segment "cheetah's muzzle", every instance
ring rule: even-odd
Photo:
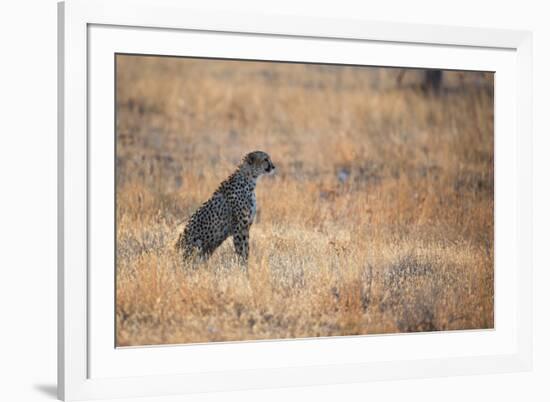
[[[190,218],[184,230],[179,236],[176,246],[186,261],[194,255],[206,260],[228,237],[232,236],[235,250],[243,263],[247,264],[249,251],[249,232],[256,213],[256,200],[254,191],[258,177],[264,174],[273,174],[275,167],[267,153],[260,151],[255,151],[245,155],[241,163],[233,173],[224,181],[220,185],[214,193]]]

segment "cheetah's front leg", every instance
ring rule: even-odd
[[[233,236],[233,240],[236,254],[239,256],[241,263],[246,267],[248,262],[249,248],[249,227],[241,227]]]

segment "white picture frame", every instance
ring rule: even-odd
[[[173,394],[364,381],[529,370],[532,364],[531,249],[532,240],[531,179],[531,144],[532,38],[530,32],[345,20],[331,20],[279,15],[249,15],[188,9],[178,0],[69,0],[59,4],[59,168],[59,235],[58,396],[65,400],[157,396]],[[109,252],[110,207],[108,194],[93,183],[100,176],[109,188],[109,162],[99,164],[111,155],[112,109],[102,107],[113,95],[112,55],[118,52],[245,58],[487,70],[496,71],[495,86],[495,240],[495,329],[490,331],[461,331],[446,333],[348,337],[318,340],[295,340],[156,347],[120,350],[114,348],[113,298],[98,296],[113,294],[109,271],[89,268]],[[105,249],[89,247],[101,243],[101,238],[107,238]],[[356,48],[368,54],[358,58]],[[303,51],[305,40],[309,51]]]

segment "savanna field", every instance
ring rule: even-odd
[[[444,72],[440,91],[426,90],[423,71],[393,69],[130,56],[118,55],[117,60],[116,121],[116,343],[121,346],[353,335],[493,328],[493,78],[492,74]],[[229,238],[207,262],[195,267],[185,265],[173,247],[188,218],[235,168],[245,153],[260,149],[269,153],[278,170],[275,175],[260,178],[256,189],[258,212],[250,234],[250,256],[247,274],[239,265]]]

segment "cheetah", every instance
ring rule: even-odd
[[[197,256],[204,260],[208,259],[212,254],[228,237],[232,235],[235,251],[241,263],[247,264],[249,252],[249,231],[256,213],[256,203],[255,190],[257,179],[264,174],[273,174],[275,167],[267,153],[260,151],[255,151],[246,154],[237,168],[226,180],[222,182],[214,193],[190,218],[184,230],[179,236],[176,247],[183,255],[184,260],[188,260],[193,256]]]

